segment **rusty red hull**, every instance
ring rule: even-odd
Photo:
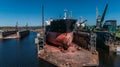
[[[65,43],[68,47],[71,46],[71,43],[73,39],[73,32],[65,33],[52,32],[48,32],[47,35],[47,36],[46,40],[51,43],[52,43],[53,47],[55,45],[59,46],[63,46]]]

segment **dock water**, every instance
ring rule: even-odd
[[[37,51],[36,45],[34,43],[34,38],[36,37],[36,33],[30,32],[31,33],[27,36],[19,40],[14,39],[10,39],[0,40],[0,55],[1,53],[0,58],[0,67],[21,67],[19,66],[26,67],[58,67],[42,59],[38,59],[38,55],[36,51]],[[111,52],[109,53],[104,50],[100,49],[98,49],[99,55],[99,66],[96,67],[119,67],[120,65],[120,53],[118,54],[117,55]]]
[[[34,38],[36,37],[36,33],[34,32],[29,32],[31,33],[23,38],[17,39],[1,39],[0,42],[0,67],[39,67],[39,59],[38,59],[36,46],[34,44]],[[42,65],[41,63],[40,65]]]

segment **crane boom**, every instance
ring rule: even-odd
[[[108,4],[106,4],[106,6],[102,15],[102,17],[100,23],[100,28],[102,28],[102,23],[104,20],[105,16],[108,6]]]

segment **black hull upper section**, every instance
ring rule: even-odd
[[[50,26],[47,26],[47,31],[54,32],[65,33],[72,32],[74,28],[76,21],[77,20],[71,19],[59,19],[55,20],[51,21],[51,22]]]

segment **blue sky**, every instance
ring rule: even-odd
[[[88,25],[96,24],[96,7],[97,5],[100,15],[102,15],[104,8],[107,2],[108,4],[108,9],[106,14],[105,19],[106,20],[110,19],[117,20],[117,23],[120,24],[119,22],[120,20],[120,8],[119,10],[120,3],[119,5],[120,1],[118,0],[0,0],[0,26],[15,26],[16,22],[18,22],[19,26],[24,26],[27,22],[28,24],[28,25],[32,26],[36,26],[41,25],[41,12],[42,14],[41,9],[42,9],[41,6],[44,5],[45,20],[48,20],[49,18],[53,18],[55,19],[60,17],[58,16],[63,16],[63,11],[66,7],[67,11],[67,15],[69,15],[70,11],[72,11],[73,18],[77,19],[81,16],[82,16],[84,20],[85,19],[89,20],[87,22]]]

